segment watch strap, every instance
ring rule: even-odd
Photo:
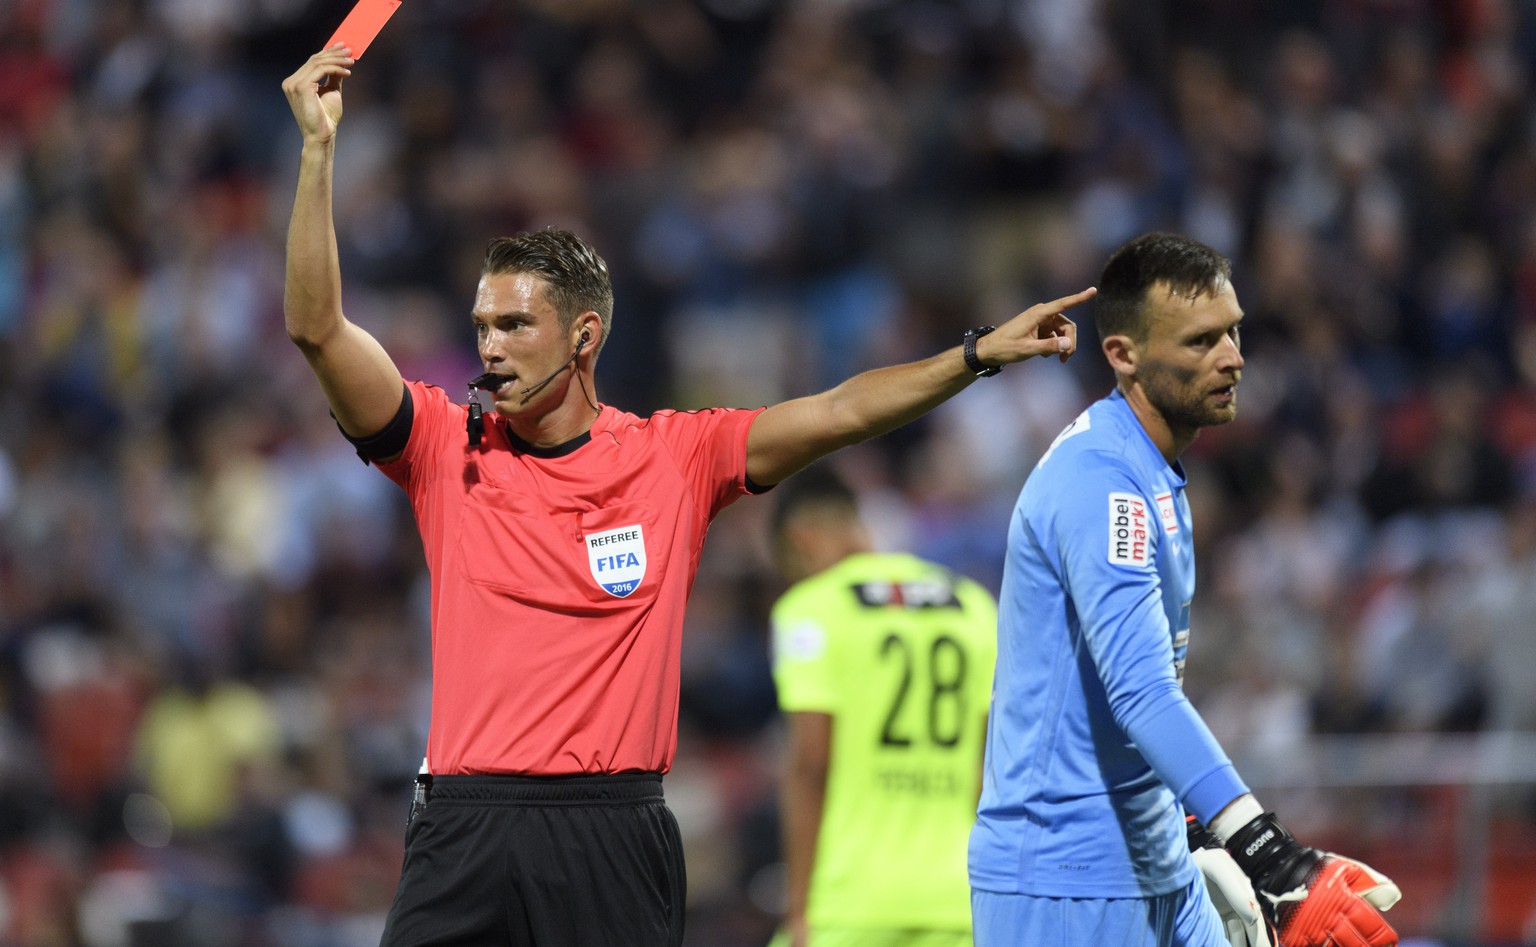
[[[976,348],[978,339],[994,331],[997,327],[988,325],[969,329],[964,332],[962,349],[964,361],[968,368],[978,377],[990,377],[1001,371],[1002,366],[987,366],[978,359]]]

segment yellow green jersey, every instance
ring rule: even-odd
[[[871,553],[855,555],[789,588],[773,609],[774,674],[782,711],[827,713],[833,718],[830,768],[809,893],[807,920],[811,927],[970,930],[970,912],[966,854],[979,791],[985,725],[996,654],[996,602],[981,585],[912,555]]]

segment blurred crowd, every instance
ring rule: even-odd
[[[1179,229],[1233,257],[1247,358],[1238,423],[1205,432],[1186,456],[1200,559],[1188,688],[1234,757],[1284,754],[1313,734],[1536,731],[1536,78],[1536,6],[1514,0],[556,0],[408,0],[345,83],[335,194],[347,314],[383,340],[404,373],[458,392],[478,368],[467,314],[484,246],[492,236],[554,224],[578,231],[606,257],[616,284],[616,323],[598,371],[600,399],[626,409],[765,404],[957,344],[962,331],[1091,284],[1110,249],[1146,229]],[[347,947],[376,943],[399,869],[410,780],[424,751],[430,663],[422,554],[403,494],[352,454],[282,327],[283,248],[300,144],[279,83],[321,45],[347,10],[346,0],[0,0],[0,943],[9,947]],[[765,500],[732,507],[714,528],[687,622],[680,758],[666,790],[690,841],[690,945],[764,944],[777,911],[776,718],[766,645],[766,610],[781,587],[765,536]],[[910,427],[841,455],[882,546],[913,550],[998,587],[1008,512],[1029,469],[1059,429],[1111,384],[1086,312],[1076,359],[1010,367]],[[1503,814],[1530,838],[1536,806],[1517,793]],[[1403,930],[1434,934],[1433,911]]]

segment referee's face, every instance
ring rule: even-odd
[[[521,394],[528,387],[538,385],[572,356],[573,348],[568,331],[561,330],[557,311],[548,300],[548,286],[542,278],[528,273],[483,274],[478,287],[471,317],[476,334],[478,353],[485,370],[512,378],[494,393],[496,410],[505,416],[514,416],[553,398],[557,400],[568,390],[569,377],[557,377],[528,395]]]

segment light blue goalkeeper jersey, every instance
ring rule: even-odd
[[[1188,854],[1181,804],[1205,823],[1247,789],[1181,689],[1195,576],[1190,517],[1181,465],[1169,467],[1119,391],[1089,407],[1062,432],[1031,473],[1012,515],[999,608],[999,644],[982,794],[968,854],[973,888],[1041,897],[1124,898],[1166,894],[1189,884],[1198,872]]]

